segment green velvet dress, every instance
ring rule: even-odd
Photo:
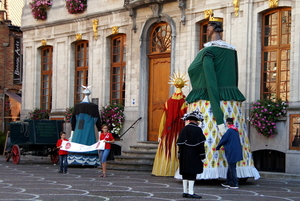
[[[245,98],[238,88],[238,68],[237,53],[235,50],[216,46],[210,46],[205,48],[200,51],[195,59],[190,66],[188,70],[190,81],[192,86],[192,90],[186,98],[186,102],[190,104],[199,100],[208,100],[212,106],[212,111],[218,125],[223,123],[223,113],[220,108],[220,100],[228,101],[232,100],[239,101],[244,101]]]

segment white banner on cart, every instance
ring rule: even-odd
[[[99,141],[92,145],[85,145],[73,142],[67,141],[63,141],[61,145],[63,147],[59,149],[72,152],[86,152],[98,150],[102,150],[104,149],[105,143],[104,141]]]

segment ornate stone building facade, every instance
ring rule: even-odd
[[[53,118],[62,118],[66,108],[72,106],[82,98],[80,85],[92,85],[92,98],[100,107],[110,102],[117,102],[125,105],[126,121],[124,127],[126,129],[141,116],[142,118],[123,138],[121,149],[125,150],[140,141],[156,141],[159,123],[164,103],[175,90],[168,85],[169,76],[175,71],[186,73],[189,65],[203,45],[207,41],[206,30],[209,15],[223,18],[223,39],[237,48],[239,60],[239,87],[247,99],[243,105],[245,114],[249,114],[249,106],[251,102],[261,98],[279,97],[290,103],[287,117],[278,122],[278,135],[272,138],[266,138],[258,134],[249,126],[248,132],[250,137],[252,150],[259,157],[256,161],[262,171],[269,167],[276,166],[272,171],[299,173],[300,147],[291,145],[297,135],[298,114],[300,114],[299,71],[299,55],[300,41],[296,31],[300,25],[299,19],[300,2],[296,0],[201,0],[197,1],[187,0],[114,0],[108,1],[88,0],[86,9],[82,12],[69,14],[63,0],[54,1],[46,14],[46,20],[34,20],[28,1],[24,5],[22,23],[24,60],[22,118],[35,108],[51,109]],[[188,94],[192,87],[184,87],[184,93]],[[280,158],[278,164],[272,164],[273,158]],[[266,160],[271,164],[261,164]]]

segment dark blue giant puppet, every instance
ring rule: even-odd
[[[84,88],[83,93],[85,96],[82,102],[75,105],[73,114],[71,118],[71,123],[72,129],[71,134],[70,141],[73,142],[85,145],[91,145],[97,142],[96,136],[98,132],[95,128],[95,124],[100,132],[101,126],[101,121],[98,108],[98,105],[90,102],[89,97],[91,91],[89,90],[90,86],[89,87],[81,86]],[[93,166],[98,164],[98,156],[97,151],[92,151],[88,152],[77,153],[69,152],[68,161],[69,165],[93,165]]]

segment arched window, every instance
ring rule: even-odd
[[[51,46],[46,46],[41,49],[41,89],[40,104],[40,108],[43,109],[51,110],[52,100],[52,69],[53,51],[53,47]]]
[[[171,32],[172,34],[170,26],[166,23],[159,23],[153,29],[150,35],[151,36],[150,40],[151,40],[150,46],[151,44],[150,50],[151,54],[155,53],[159,53],[170,52],[171,50],[171,41],[172,39]]]
[[[261,94],[261,98],[265,98],[269,99],[276,98],[280,98],[285,101],[288,101],[290,96],[290,53],[291,31],[291,8],[281,8],[274,10],[268,12],[263,15],[262,38],[262,67]]]
[[[120,35],[113,37],[111,40],[111,62],[110,93],[110,101],[111,103],[115,103],[123,105],[125,104],[125,92],[126,70],[126,35]]]
[[[88,41],[82,41],[77,43],[76,42],[75,49],[75,104],[81,102],[83,99],[84,98],[82,92],[82,85],[85,86],[89,85],[88,84]]]

